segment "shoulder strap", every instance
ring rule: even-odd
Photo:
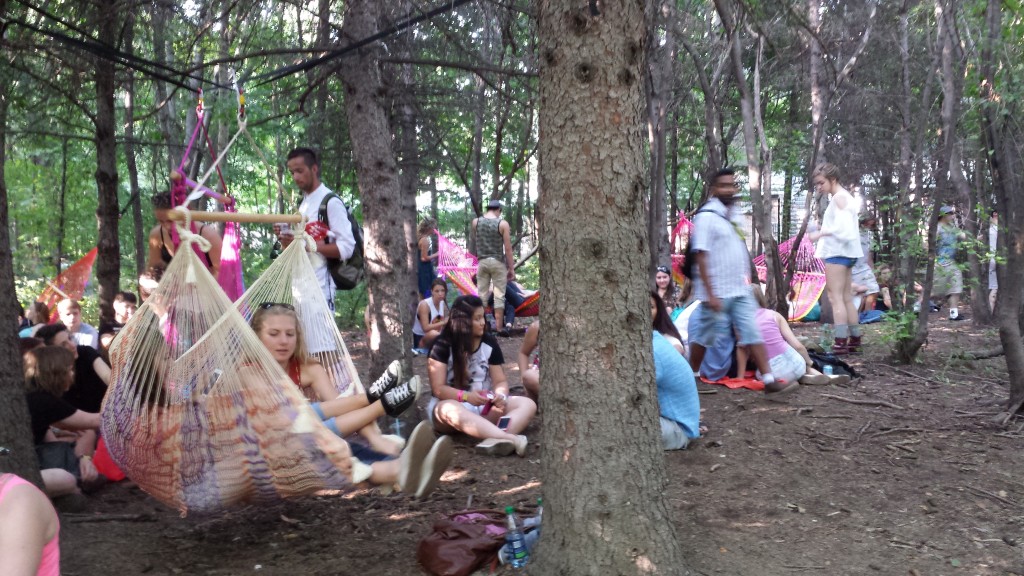
[[[344,206],[344,202],[333,192],[328,194],[322,199],[318,212],[318,219],[322,222],[330,226],[327,211],[328,202],[333,198],[338,198]],[[346,207],[345,206],[347,212],[347,205]]]

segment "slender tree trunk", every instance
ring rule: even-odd
[[[29,414],[25,400],[25,392],[21,358],[18,353],[18,340],[15,330],[2,330],[0,334],[0,473],[15,473],[42,488],[42,482],[33,443]],[[5,55],[0,62],[0,291],[7,294],[14,294],[15,290],[10,231],[9,207],[4,168],[6,159],[6,124],[9,101],[7,91],[9,77]],[[0,325],[14,326],[17,318],[17,301],[14,297],[4,298],[6,304],[0,305]],[[5,0],[0,0],[0,13],[5,13]]]
[[[379,45],[362,48],[349,58],[349,64],[341,68],[340,75],[345,91],[345,104],[359,189],[363,204],[368,292],[370,374],[379,374],[391,360],[405,355],[404,326],[412,325],[403,294],[407,283],[404,273],[408,249],[403,235],[396,235],[394,231],[403,229],[404,223],[399,173],[391,143],[392,135],[385,107],[386,97],[379,69],[378,56]],[[352,0],[347,4],[341,32],[343,42],[349,43],[371,36],[378,31],[381,6],[374,0]]]
[[[154,79],[154,91],[157,106],[156,110],[157,118],[163,141],[168,144],[167,163],[168,174],[176,168],[184,151],[184,142],[176,112],[175,99],[171,97],[166,83],[161,80]],[[152,13],[153,53],[154,61],[160,64],[171,66],[173,65],[168,56],[166,33],[171,19],[171,14],[175,3],[170,0],[155,0]]]
[[[997,207],[1000,213],[999,246],[1005,248],[1006,264],[999,267],[999,335],[1005,353],[1010,385],[1010,392],[1006,410],[1008,414],[1020,412],[1024,403],[1024,342],[1021,338],[1022,293],[1024,289],[1024,201],[1019,192],[1024,184],[1024,166],[1021,161],[1024,151],[1024,131],[1020,130],[1015,120],[1019,113],[1019,106],[1013,103],[1004,103],[998,96],[998,90],[1008,88],[1003,85],[996,86],[997,78],[996,71],[1002,66],[1019,64],[1000,61],[996,51],[1003,40],[1002,17],[1002,3],[998,0],[989,0],[986,13],[987,35],[982,52],[981,71],[983,91],[982,122],[984,139]]]
[[[128,70],[126,83],[125,136],[125,148],[126,166],[128,170],[131,196],[132,223],[134,235],[135,263],[136,276],[145,269],[147,254],[147,235],[145,234],[137,164],[134,128],[135,121],[134,76],[134,70]],[[136,18],[132,11],[125,35],[125,50],[130,53],[134,53],[133,43]]]
[[[776,239],[772,233],[770,213],[771,205],[769,188],[767,201],[762,186],[766,180],[770,183],[770,160],[766,139],[758,137],[759,128],[763,132],[763,123],[760,119],[760,108],[754,104],[757,91],[759,67],[755,67],[755,89],[753,93],[747,82],[740,39],[733,6],[727,4],[725,0],[715,0],[715,6],[729,37],[729,48],[734,79],[740,95],[740,106],[743,123],[744,147],[747,162],[748,186],[753,213],[753,225],[763,245],[768,282],[766,295],[771,307],[786,313],[786,295],[788,288],[780,262]]]
[[[546,346],[541,404],[547,406],[541,444],[546,509],[545,538],[539,545],[532,573],[564,575],[689,575],[663,493],[666,481],[652,365],[647,269],[649,251],[643,206],[647,173],[643,158],[642,84],[645,31],[642,3],[617,1],[586,4],[567,0],[550,0],[539,3],[540,103],[540,159],[541,293],[558,295],[542,307]],[[580,300],[602,302],[601,307],[569,305]]]
[[[58,193],[58,210],[59,210],[56,234],[56,252],[54,256],[54,267],[57,275],[61,274],[64,254],[64,242],[66,219],[67,197],[67,167],[68,145],[67,138],[63,138],[61,148],[61,183]]]
[[[113,298],[119,289],[120,273],[120,241],[118,231],[119,209],[116,140],[116,119],[114,97],[116,87],[115,70],[111,62],[96,58],[95,63],[96,108],[95,125],[95,140],[97,155],[97,169],[95,175],[99,199],[97,212],[98,218],[98,254],[96,262],[96,274],[98,279],[101,321],[113,321]],[[115,14],[116,0],[97,0],[96,17],[99,42],[115,46],[118,20],[110,15]]]
[[[650,5],[652,13],[648,19],[649,27],[648,37],[656,38],[660,30],[666,30],[666,43],[656,46],[653,42],[648,44],[645,71],[645,84],[647,106],[648,142],[650,151],[649,178],[650,183],[648,220],[647,224],[651,253],[648,277],[653,278],[656,266],[669,263],[670,255],[666,208],[666,201],[667,125],[673,97],[673,60],[675,56],[674,34],[670,29],[673,12],[671,3],[660,0]]]

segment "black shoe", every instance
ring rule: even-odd
[[[382,398],[386,392],[392,389],[401,381],[402,375],[402,369],[400,360],[394,360],[388,367],[382,375],[367,388],[366,393],[369,402],[372,403]]]
[[[386,413],[390,416],[397,417],[416,403],[421,390],[419,376],[413,376],[410,380],[389,390],[388,389],[380,399]]]
[[[510,337],[510,331],[506,329],[502,329],[497,332],[497,335],[501,337]]]
[[[958,316],[949,318],[949,321],[961,321],[965,319],[962,315],[958,315]]]

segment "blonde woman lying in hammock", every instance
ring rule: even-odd
[[[373,424],[383,415],[397,416],[414,405],[420,388],[418,376],[401,384],[401,365],[397,360],[362,394],[339,398],[327,372],[317,360],[306,355],[297,315],[292,305],[279,303],[263,303],[253,314],[251,326],[262,342],[296,385],[302,388],[311,388],[319,399],[312,407],[327,428],[343,438],[358,431],[370,444],[369,448],[354,444],[350,445],[354,459],[370,464],[368,472],[355,463],[353,473],[356,482],[366,480],[377,485],[397,483],[402,490],[422,497],[432,490],[452,459],[452,439],[443,437],[435,442],[429,424],[422,423],[414,430],[404,450],[396,442],[386,439]]]

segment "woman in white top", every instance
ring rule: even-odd
[[[838,355],[858,352],[861,344],[861,333],[858,321],[858,312],[853,302],[852,281],[852,268],[856,261],[863,256],[860,240],[856,205],[851,195],[839,182],[839,171],[835,165],[828,163],[818,166],[813,175],[813,184],[820,193],[828,193],[831,197],[818,231],[809,234],[809,240],[817,242],[815,255],[825,263],[826,286],[833,313],[835,328],[835,341],[833,352]]]
[[[446,322],[448,314],[446,303],[447,286],[444,280],[436,277],[430,285],[430,297],[424,299],[418,304],[413,327],[413,354],[418,355],[427,355],[431,345],[440,333]]]

